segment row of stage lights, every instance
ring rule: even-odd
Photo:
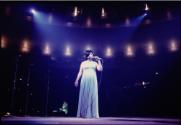
[[[156,43],[152,41],[148,41],[147,44],[144,45],[144,49],[147,55],[153,56],[154,55],[157,53],[157,48],[155,44]],[[134,57],[136,52],[136,47],[132,44],[127,44],[123,49],[124,55],[128,57]],[[170,52],[175,52],[179,50],[179,42],[177,41],[178,40],[172,39],[168,41],[167,47]],[[20,51],[24,53],[29,53],[32,47],[31,48],[31,43],[28,39],[24,39],[20,47]],[[51,55],[52,51],[52,49],[49,43],[45,43],[45,44],[42,48],[42,53],[46,55]],[[64,50],[64,55],[68,57],[71,57],[73,54],[73,49],[69,46],[71,45],[67,45]],[[105,56],[106,57],[112,57],[114,53],[114,51],[112,47],[108,46],[108,48],[107,46],[104,52]],[[8,42],[7,37],[3,36],[1,38],[1,48],[3,49],[7,48]],[[83,49],[86,50],[90,50],[90,49],[94,50],[94,48],[92,46],[88,45]]]
[[[79,16],[80,12],[80,11],[77,6],[75,6],[73,11],[72,16],[75,17]],[[101,18],[106,18],[108,14],[106,13],[108,12],[106,12],[104,7],[102,7],[101,10]],[[148,4],[145,4],[145,8],[144,9],[145,11],[149,11],[150,9],[148,6]],[[35,13],[35,10],[32,10],[33,13]]]
[[[76,17],[80,16],[81,10],[76,6],[75,6],[73,11],[72,13],[72,17],[76,18]],[[131,20],[128,15],[127,17],[126,15],[126,17],[124,22],[125,23],[120,26],[124,26],[128,27],[132,26]],[[88,29],[89,28],[93,27],[93,23],[91,19],[91,17],[87,17],[85,25]],[[104,7],[101,8],[101,13],[100,15],[102,19],[106,19],[108,16],[108,11],[107,13]],[[145,4],[144,12],[145,10],[144,17],[146,17],[147,16],[150,10],[150,6],[149,8],[147,4]],[[172,14],[170,11],[167,11],[166,16],[168,21],[169,21],[173,19]],[[53,16],[51,13],[48,17],[48,19],[47,19],[49,24],[53,24],[52,23],[54,19],[53,20]],[[110,22],[106,22],[108,23],[105,23],[105,28],[112,28],[113,26]],[[66,26],[69,27],[75,26],[73,22],[69,21],[67,23],[66,21]],[[36,9],[32,8],[31,8],[30,12],[34,15],[36,15],[38,13]],[[153,22],[148,18],[146,19],[145,20],[143,24],[148,25],[146,24],[150,24]],[[31,17],[26,18],[29,20],[31,20]]]
[[[73,12],[72,11],[72,16],[75,17],[79,16],[79,15],[81,11],[77,6],[75,6]],[[106,12],[104,7],[102,7],[101,10],[101,16],[102,18],[106,18],[107,16],[107,12]],[[30,12],[33,14],[37,14],[37,11],[33,8],[31,8]],[[145,4],[145,8],[144,9],[145,11],[149,11],[150,9],[148,6],[148,4]]]
[[[79,16],[80,12],[80,11],[77,6],[75,6],[73,11],[72,16],[75,17]],[[108,14],[106,13],[108,12],[106,12],[104,7],[102,7],[101,10],[101,15],[100,13],[101,17],[102,18],[106,18]],[[145,5],[145,9],[143,10],[148,11],[150,10],[150,9],[146,3]],[[35,15],[35,10],[33,10],[32,11]]]
[[[62,25],[68,27],[75,27],[79,26],[78,24],[71,20],[66,22],[62,24],[62,21],[57,20],[56,16],[54,17],[55,16],[51,13],[49,13],[45,19],[45,21],[43,18],[43,22],[46,23],[46,21],[49,24]],[[102,27],[107,28],[111,28],[119,26],[128,27],[134,26],[133,22],[132,21],[129,17],[130,16],[126,16],[124,23],[114,25],[110,22],[105,22],[105,24],[99,26]],[[38,17],[38,14],[42,14],[35,8],[31,8],[27,10],[33,15],[33,17],[27,14],[26,19],[28,21],[32,21],[34,17]],[[71,16],[74,18],[79,17],[82,13],[82,9],[80,7],[76,6],[73,9],[72,13],[71,11]],[[85,21],[85,26],[84,24],[79,27],[85,27],[84,26],[88,28],[94,27],[98,27],[95,25],[94,25],[90,16],[88,16]],[[103,8],[100,8],[100,17],[104,19],[104,18],[108,18],[111,13],[108,12],[105,7],[101,7]],[[149,14],[151,10],[148,4],[144,4],[144,5],[143,9],[145,13],[144,13],[143,17],[145,17]],[[174,19],[171,12],[169,11],[167,11],[166,16],[167,20],[169,21],[173,19]],[[7,6],[5,10],[5,14],[8,16],[10,15],[11,11],[10,6]],[[152,22],[150,18],[146,18],[142,24],[147,25],[147,24],[151,24]],[[47,21],[46,20],[47,17]]]
[[[81,9],[76,6],[75,6],[72,13],[71,12],[71,16],[75,18],[81,15],[82,11],[82,9]],[[101,8],[100,16],[103,20],[104,19],[108,17],[108,13],[104,7]],[[126,27],[132,26],[130,18],[127,16],[125,19],[125,21],[123,25],[120,26],[128,26]],[[91,27],[93,26],[93,23],[90,17],[87,17],[86,22],[86,27],[90,28]],[[145,10],[144,17],[146,17],[150,11],[150,6],[149,8],[148,4],[144,4],[144,10],[143,8],[144,12]],[[54,15],[50,14],[49,15],[47,18],[48,23],[51,24],[52,24],[52,23],[54,19],[53,20],[53,16]],[[34,8],[31,8],[30,10],[30,14],[31,12],[34,16],[37,15],[38,15],[38,11]],[[167,11],[166,16],[167,16],[167,20],[171,20],[173,19],[172,15],[170,11]],[[70,21],[68,22],[66,22],[66,26],[69,27],[75,26],[74,25],[74,23]],[[106,22],[108,23],[105,23],[105,28],[110,28],[114,26],[109,22]],[[149,18],[145,20],[144,24],[151,24],[151,20]],[[31,18],[29,15],[27,19],[30,20],[31,20]],[[134,24],[133,25],[134,27]]]
[[[77,6],[76,5],[73,9],[72,13],[70,14],[74,17],[77,17],[83,13],[81,8],[80,8]],[[106,18],[108,15],[108,13],[104,7],[102,7],[100,13],[101,18]],[[11,15],[10,14],[11,9],[10,6],[7,6],[5,10],[5,14],[7,15]],[[32,14],[36,15],[37,14],[37,10],[35,8],[31,8],[30,11]],[[144,4],[144,9],[142,10],[147,11],[151,10],[150,9],[150,6],[149,8],[148,4]],[[51,21],[51,16],[50,19]]]
[[[75,18],[79,16],[80,16],[80,15],[82,12],[81,8],[80,10],[77,6],[75,6],[71,15],[73,15],[71,16]],[[107,10],[103,7],[102,6],[100,15],[102,19],[107,18],[108,16],[108,12],[105,11]],[[92,21],[90,17],[87,17],[86,22],[86,27],[88,27],[88,28],[93,26],[93,25]],[[125,24],[122,26],[132,26],[131,22],[128,16],[127,16],[125,20]],[[143,5],[146,7],[144,7],[145,15],[143,16],[147,16],[147,15],[150,10],[150,6],[149,8],[148,4]],[[34,8],[31,8],[30,11],[34,16],[37,15],[38,15],[38,11]],[[51,24],[53,21],[53,16],[51,13],[47,18],[49,24]],[[167,14],[167,19],[170,20],[172,19],[172,15],[170,11],[168,11]],[[70,27],[74,25],[72,22],[68,22],[67,21],[66,26]],[[107,28],[111,28],[112,26],[112,24],[110,23],[106,23],[105,26]],[[151,20],[150,19],[146,19],[145,22],[145,24],[150,24],[151,22]],[[28,19],[31,20],[30,16]]]

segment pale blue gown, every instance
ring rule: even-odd
[[[93,61],[89,61],[85,63],[88,65],[85,65],[81,68],[83,68],[82,78],[81,79],[80,86],[79,99],[78,106],[77,117],[90,118],[99,118],[98,99],[98,86],[97,82],[96,67],[97,63]]]

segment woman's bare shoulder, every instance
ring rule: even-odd
[[[83,65],[87,62],[85,61],[83,61],[82,60],[81,65]]]

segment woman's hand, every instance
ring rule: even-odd
[[[78,82],[77,79],[74,83],[75,87],[78,87]]]

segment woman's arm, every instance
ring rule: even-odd
[[[81,63],[78,74],[76,78],[75,83],[74,83],[76,87],[78,86],[78,82],[80,78],[81,77],[83,72],[83,68],[82,67],[83,63]]]
[[[103,71],[103,67],[101,61],[99,59],[97,65],[97,70],[99,71]]]

